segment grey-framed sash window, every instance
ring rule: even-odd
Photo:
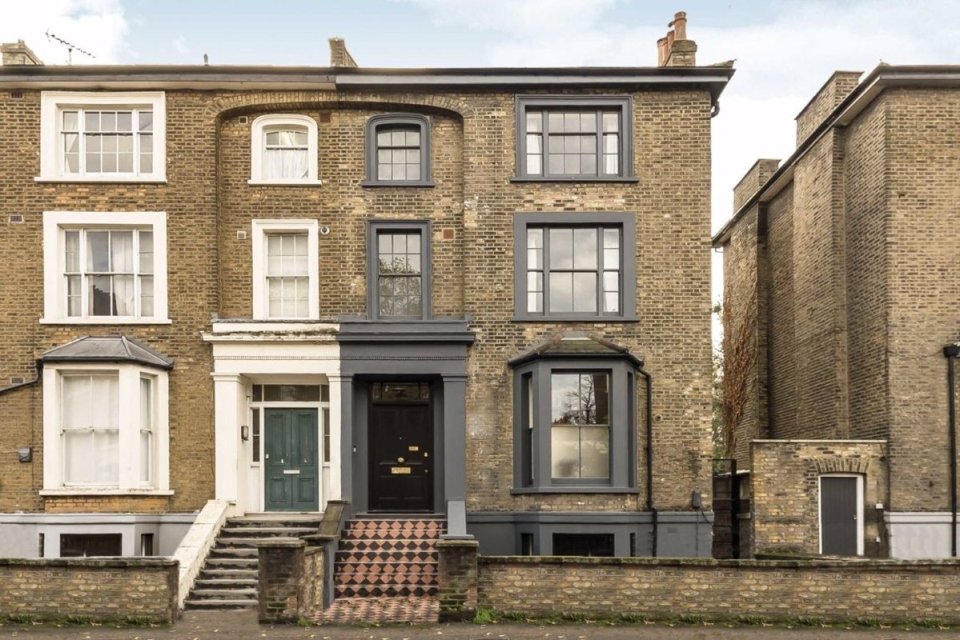
[[[553,214],[549,213],[516,213],[515,218],[515,280],[516,320],[576,320],[591,319],[634,320],[636,311],[635,226],[633,214],[623,213]]]
[[[384,114],[371,117],[366,124],[366,177],[362,186],[410,186],[419,187],[434,186],[431,177],[431,132],[428,118],[418,114]]]
[[[636,404],[631,397],[636,394],[634,368],[629,358],[560,358],[542,357],[514,366],[514,399],[515,435],[514,492],[630,492],[636,489]]]
[[[613,97],[519,96],[516,103],[517,125],[516,180],[605,181],[634,180],[632,165],[632,103],[629,97]]]
[[[391,320],[429,319],[431,313],[431,284],[432,278],[430,240],[430,223],[425,221],[375,221],[368,221],[368,308],[371,319]]]

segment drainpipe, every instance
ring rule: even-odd
[[[950,462],[950,494],[952,519],[951,520],[951,555],[957,558],[958,535],[957,537],[958,514],[957,478],[957,429],[955,371],[956,358],[960,355],[960,345],[952,344],[943,347],[943,354],[947,358],[948,416]]]
[[[646,400],[645,423],[646,438],[645,455],[646,479],[646,506],[652,517],[652,557],[657,557],[658,531],[658,523],[657,512],[653,503],[653,448],[652,444],[653,426],[652,385],[652,375],[638,367],[638,373],[644,377],[646,382]]]

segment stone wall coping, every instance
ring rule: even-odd
[[[864,440],[852,439],[753,439],[750,444],[784,444],[788,443],[809,444],[821,444],[825,445],[836,444],[887,444],[887,439]]]
[[[478,560],[481,565],[586,565],[609,566],[678,567],[686,567],[700,569],[765,569],[769,570],[788,569],[852,569],[858,572],[871,571],[904,571],[928,569],[946,569],[960,571],[960,559],[925,560],[861,559],[850,559],[828,558],[823,559],[733,560],[720,560],[695,558],[594,557],[553,556],[479,556]]]
[[[449,548],[453,549],[456,548],[473,548],[475,549],[479,547],[479,542],[475,539],[449,539],[441,538],[436,542],[436,546],[438,549]]]
[[[19,567],[92,569],[107,568],[134,568],[141,569],[179,567],[179,561],[173,558],[163,557],[102,557],[92,558],[0,558],[0,567]]]

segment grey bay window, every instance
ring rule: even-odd
[[[582,181],[597,180],[633,180],[632,167],[631,100],[625,97],[547,97],[531,96],[517,98],[517,179]]]
[[[429,120],[424,116],[416,114],[386,114],[371,117],[366,124],[366,177],[363,186],[431,186],[430,137]]]
[[[371,319],[398,320],[429,319],[431,312],[431,262],[429,223],[417,221],[370,221],[368,231],[368,308]]]
[[[515,372],[515,492],[629,492],[635,488],[636,465],[635,404],[631,399],[635,392],[635,360],[618,353],[608,356],[602,353],[580,356],[573,353],[583,345],[568,345],[566,354],[544,354],[512,361]]]
[[[571,214],[519,213],[515,215],[516,296],[516,320],[635,319],[635,226],[632,214],[608,213]]]

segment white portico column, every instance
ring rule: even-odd
[[[241,455],[240,426],[243,422],[245,403],[245,388],[238,374],[213,373],[215,400],[215,499],[237,502],[239,498],[239,466]]]
[[[327,427],[330,438],[330,470],[328,492],[328,500],[343,500],[343,474],[349,471],[350,465],[345,469],[343,465],[343,420],[351,420],[350,407],[344,407],[345,394],[349,400],[352,383],[352,376],[328,375],[330,407],[329,416],[330,423]]]

